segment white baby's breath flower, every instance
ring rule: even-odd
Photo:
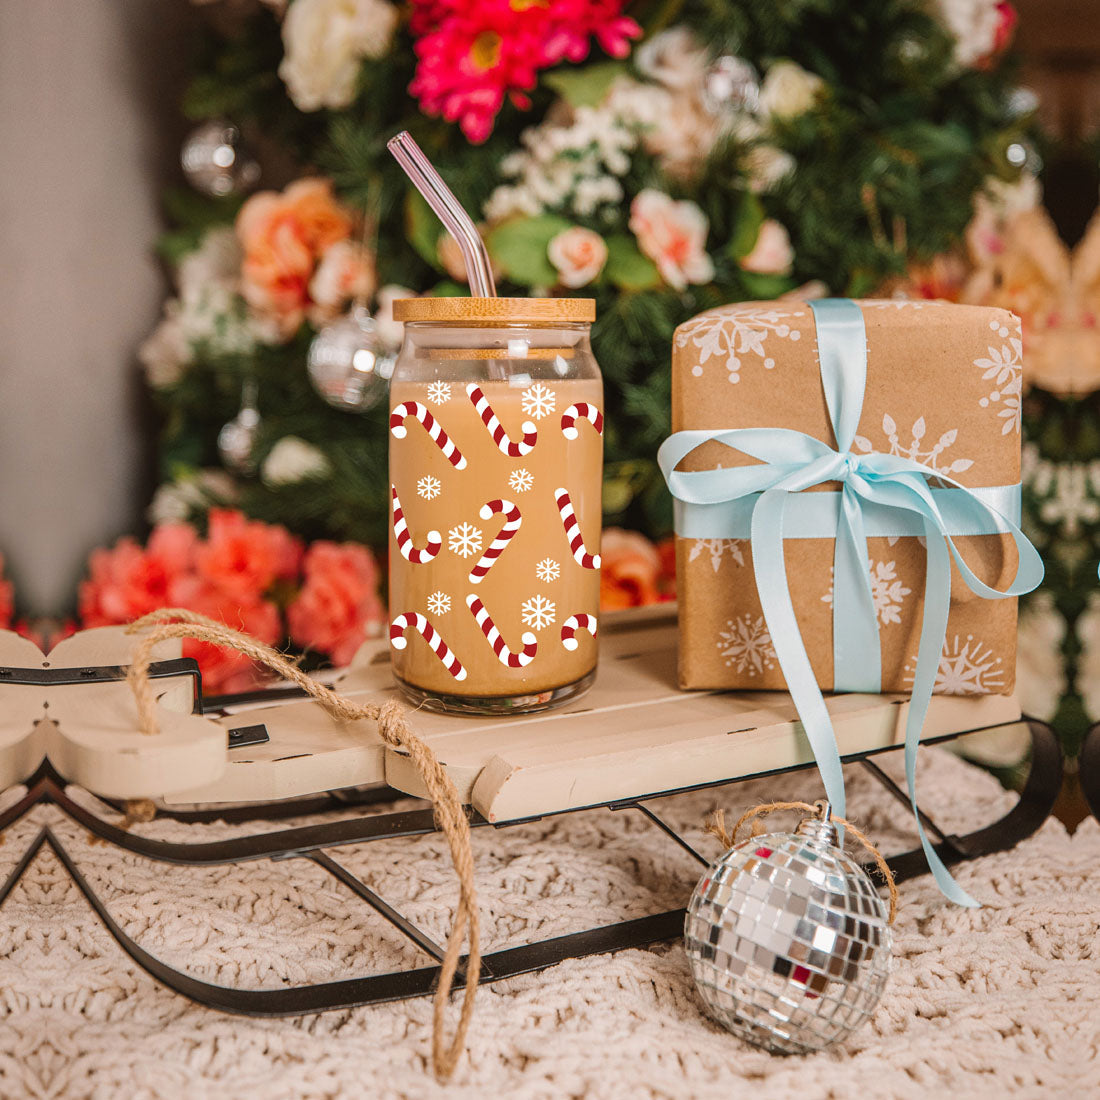
[[[151,334],[138,348],[138,358],[144,368],[147,381],[153,387],[159,389],[170,387],[180,380],[193,357],[193,353],[180,318],[180,302],[173,298],[165,304],[163,317]]]
[[[294,484],[310,478],[323,478],[331,472],[331,467],[325,455],[317,448],[297,436],[284,436],[272,448],[264,460],[261,469],[261,477],[264,483],[272,488]]]
[[[290,5],[283,23],[282,34],[285,53],[279,72],[295,105],[302,111],[346,107],[354,97],[361,63],[366,58],[379,58],[388,51],[398,19],[397,7],[385,0],[295,0]]]

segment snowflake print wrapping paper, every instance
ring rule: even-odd
[[[967,487],[1015,485],[1020,479],[1019,397],[1022,390],[1023,341],[1020,320],[1005,310],[928,301],[906,303],[860,302],[867,333],[867,374],[863,405],[851,450],[860,455],[875,452],[913,459]],[[755,302],[712,309],[679,326],[673,340],[672,431],[753,428],[791,428],[836,446],[821,380],[814,315],[799,302]],[[766,658],[768,634],[757,592],[749,541],[717,537],[677,537],[681,687],[779,690],[787,687],[777,661]],[[911,535],[869,537],[870,575],[881,646],[883,691],[909,692],[922,619],[926,552],[923,541]],[[959,638],[958,652],[946,653],[935,691],[946,694],[1009,693],[1014,687],[1016,600],[982,600],[965,587],[956,571],[947,636],[949,645]],[[827,691],[833,687],[832,538],[789,538],[789,522],[783,550],[791,594],[804,645],[819,684]],[[1016,553],[1008,534],[957,537],[956,543],[973,570],[988,584],[1004,588],[1015,572]],[[717,443],[707,443],[679,464],[682,471],[727,468],[753,461]],[[973,659],[997,674],[970,675],[967,661]]]

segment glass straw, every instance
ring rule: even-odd
[[[403,131],[388,141],[388,148],[419,192],[460,247],[466,268],[471,294],[480,297],[496,297],[496,290],[486,247],[473,221],[407,130]]]

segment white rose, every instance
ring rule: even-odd
[[[602,237],[590,229],[574,226],[557,234],[548,244],[547,255],[559,274],[560,282],[567,288],[578,288],[592,282],[601,272],[608,258],[608,248]]]
[[[243,253],[234,226],[221,226],[206,232],[197,248],[185,255],[177,266],[176,278],[182,297],[194,294],[213,282],[235,286],[239,279]]]
[[[751,252],[739,262],[744,270],[761,274],[780,275],[789,274],[793,259],[793,250],[787,230],[781,223],[772,219],[767,219],[762,222],[754,247]]]
[[[317,448],[297,436],[285,436],[274,445],[264,460],[261,470],[261,478],[266,485],[271,488],[294,484],[309,478],[323,478],[331,472],[331,466],[325,455]]]
[[[714,276],[714,264],[705,248],[709,227],[708,219],[696,204],[687,200],[675,201],[665,193],[652,189],[644,189],[633,199],[629,224],[643,253],[655,262],[662,277],[669,286],[682,291],[688,284],[708,283]]]
[[[768,71],[760,91],[760,106],[764,114],[783,119],[793,118],[804,113],[814,106],[817,96],[825,87],[824,81],[816,75],[805,70],[795,62],[781,60],[774,63]]]
[[[178,300],[169,300],[165,305],[163,318],[154,330],[138,349],[138,358],[144,368],[148,383],[155,388],[164,388],[174,385],[182,376],[186,367],[192,362],[193,354],[180,314],[180,304]]]
[[[635,51],[634,58],[638,70],[650,79],[671,89],[702,88],[708,66],[708,53],[691,30],[685,26],[680,25],[661,32],[649,39]]]
[[[373,258],[361,244],[348,240],[342,240],[331,245],[323,254],[310,281],[309,292],[313,305],[309,311],[310,319],[315,322],[323,322],[336,316],[347,301],[369,297],[375,289]]]
[[[221,506],[233,504],[237,496],[237,486],[231,476],[223,470],[215,468],[207,468],[159,485],[145,515],[152,525],[171,522],[185,522],[191,520],[194,516],[212,506]]]
[[[295,104],[302,111],[346,107],[354,97],[361,63],[364,58],[379,58],[388,50],[398,19],[397,9],[385,0],[293,0],[283,22],[282,33],[285,55],[278,72]]]
[[[946,27],[956,39],[955,60],[960,66],[968,67],[991,54],[995,48],[998,28],[1001,18],[998,0],[934,0],[934,6]]]
[[[748,151],[745,157],[744,166],[749,176],[749,187],[755,193],[763,193],[769,191],[778,183],[793,172],[796,162],[790,154],[770,145],[757,145]]]
[[[374,318],[380,338],[388,349],[395,351],[401,346],[404,334],[402,323],[393,319],[393,304],[396,300],[414,298],[418,296],[414,290],[396,284],[388,284],[381,288],[376,297]]]

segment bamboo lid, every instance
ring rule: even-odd
[[[595,320],[595,300],[587,298],[421,297],[423,298],[394,300],[392,307],[394,320],[402,322],[458,323],[470,325],[488,325],[506,323],[518,323],[536,325],[591,322]]]

